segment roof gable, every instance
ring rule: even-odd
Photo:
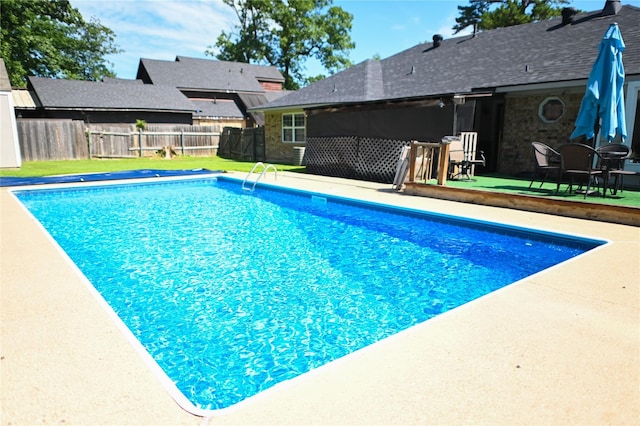
[[[179,55],[176,57],[176,61],[189,65],[203,65],[212,68],[212,69],[221,68],[223,72],[230,70],[237,72],[242,72],[260,81],[271,81],[284,83],[285,79],[275,66],[252,64],[240,62],[235,62],[189,57]]]
[[[118,84],[76,80],[69,80],[34,77],[29,77],[29,83],[32,89],[36,94],[42,106],[49,109],[121,109],[179,111],[189,112],[195,110],[194,106],[181,92],[174,88],[140,84]]]
[[[368,60],[268,104],[263,109],[300,107],[432,97],[454,94],[467,94],[479,91],[491,92],[497,88],[555,82],[565,82],[587,79],[598,52],[598,46],[610,23],[618,22],[627,47],[623,56],[627,76],[640,74],[640,8],[624,5],[617,15],[601,16],[600,11],[576,15],[572,24],[562,25],[561,18],[481,32],[477,34],[443,40],[438,48],[431,43],[421,44],[380,61]]]

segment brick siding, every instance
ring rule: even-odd
[[[260,83],[262,87],[265,91],[277,92],[282,91],[282,83],[273,82],[261,81],[260,82]]]
[[[285,164],[293,162],[295,156],[294,147],[306,146],[304,144],[282,143],[282,113],[273,113],[265,112],[265,141],[266,161],[276,163],[280,163]]]
[[[573,130],[583,94],[579,93],[564,94],[564,93],[549,92],[544,94],[528,95],[507,95],[505,99],[505,112],[503,132],[498,161],[498,172],[513,175],[522,175],[534,170],[534,162],[530,144],[534,141],[541,142],[555,148],[561,144],[569,142],[569,137]],[[541,103],[549,97],[555,97],[563,101],[565,105],[564,115],[558,120],[552,123],[544,122],[538,115],[538,109]]]

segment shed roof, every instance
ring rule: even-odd
[[[11,86],[5,64],[4,59],[0,58],[0,91],[11,91]]]
[[[189,89],[231,92],[265,92],[259,81],[284,82],[284,78],[276,67],[234,62],[211,60],[178,56],[175,61],[156,60],[142,58],[140,62],[137,75],[137,79],[145,79],[147,83],[176,87],[182,89]]]
[[[29,83],[44,108],[51,109],[96,109],[117,110],[179,111],[190,112],[195,110],[194,106],[180,91],[173,87],[166,87],[143,84],[118,84],[87,81],[29,77]]]
[[[13,89],[11,92],[12,97],[15,108],[20,109],[34,109],[39,106],[34,98],[33,93],[26,89]]]
[[[617,22],[627,46],[623,55],[626,75],[640,75],[640,8],[624,5],[616,15],[602,16],[600,11],[578,14],[570,24],[563,25],[560,18],[481,32],[477,34],[443,40],[438,48],[432,43],[420,44],[383,60],[368,60],[256,109],[262,110],[383,101],[434,97],[455,94],[468,94],[548,83],[577,84],[588,76],[598,52],[598,45],[610,24]]]

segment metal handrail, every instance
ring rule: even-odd
[[[245,178],[242,185],[242,189],[250,192],[251,194],[254,190],[258,182],[265,174],[270,168],[274,170],[275,174],[275,178],[277,181],[277,168],[272,164],[265,164],[261,162],[256,162],[252,168]],[[262,171],[255,181],[253,181],[253,185],[251,187],[245,186],[249,180],[250,176],[252,176],[254,172],[259,166],[264,167]]]

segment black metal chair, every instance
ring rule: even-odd
[[[529,190],[531,188],[533,183],[536,179],[536,177],[541,176],[540,188],[551,174],[559,174],[561,165],[560,160],[560,155],[557,151],[545,144],[538,142],[532,142],[531,144],[535,162],[535,171],[529,186]]]
[[[583,182],[586,182],[587,189],[584,193],[584,198],[590,194],[592,183],[597,187],[597,178],[602,176],[602,170],[594,167],[594,159],[599,157],[598,152],[591,147],[583,144],[575,143],[570,143],[557,147],[560,154],[561,166],[557,184],[556,193],[559,192],[561,181],[565,177],[569,179],[569,192],[572,192],[574,181],[577,180],[581,183],[578,189],[582,188]]]
[[[602,146],[597,149],[599,156],[597,167],[603,171],[605,183],[604,188],[605,193],[612,176],[615,180],[614,185],[609,188],[614,196],[617,192],[619,187],[622,192],[623,188],[623,180],[625,175],[635,175],[635,171],[624,170],[625,161],[631,156],[631,150],[629,146],[617,143],[609,143]]]

